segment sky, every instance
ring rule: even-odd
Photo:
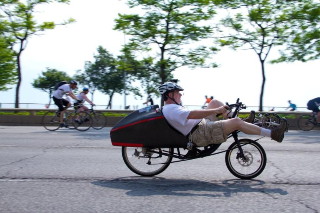
[[[20,91],[20,108],[43,108],[49,101],[48,94],[38,89],[33,88],[31,84],[44,71],[49,68],[65,71],[71,76],[83,69],[86,61],[93,61],[93,57],[98,46],[101,45],[113,54],[118,55],[122,45],[126,42],[126,37],[120,32],[113,30],[118,13],[129,13],[136,12],[127,7],[124,0],[71,0],[71,4],[48,4],[37,8],[36,18],[40,21],[50,21],[61,22],[71,17],[77,22],[66,26],[58,26],[53,30],[46,31],[37,36],[31,38],[26,49],[22,55],[22,83]],[[261,67],[257,55],[251,50],[236,50],[225,49],[212,57],[219,64],[219,68],[202,68],[190,69],[186,67],[174,71],[174,77],[180,80],[179,84],[184,88],[183,104],[197,108],[205,102],[205,95],[212,96],[223,102],[233,103],[238,98],[248,106],[258,106],[262,81]],[[320,96],[318,88],[320,76],[319,70],[320,60],[303,63],[301,62],[274,64],[266,63],[266,82],[264,96],[264,110],[268,110],[272,107],[280,107],[275,109],[284,110],[288,105],[289,99],[299,107],[305,107],[308,100]],[[147,94],[143,98],[116,94],[113,100],[113,108],[122,110],[124,105],[130,105],[132,109],[141,108],[146,99]],[[0,91],[0,102],[2,108],[12,108],[15,98],[15,84],[8,92]],[[98,105],[107,105],[108,97],[101,93],[96,93],[93,101]],[[269,61],[278,55],[274,49],[268,57]],[[155,97],[155,103],[159,104],[160,100]],[[25,103],[38,103],[36,104],[23,104]]]

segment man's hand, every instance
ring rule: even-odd
[[[216,109],[218,109],[218,113],[221,114],[222,114],[228,111],[229,109],[230,108],[226,105],[222,106],[221,106]]]

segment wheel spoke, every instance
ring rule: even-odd
[[[250,179],[256,177],[261,174],[265,167],[266,163],[266,155],[264,150],[261,145],[254,141],[247,139],[241,139],[240,143],[243,150],[243,155],[239,154],[239,150],[237,147],[237,142],[232,143],[226,153],[225,159],[227,167],[232,174],[239,178],[244,179]]]
[[[90,114],[86,112],[78,112],[77,114],[76,112],[72,119],[73,124],[77,130],[81,131],[85,131],[89,129],[90,128],[92,124],[92,120]]]
[[[59,129],[59,125],[60,123],[59,121],[60,119],[57,113],[53,112],[49,112],[45,113],[42,119],[42,124],[44,127],[46,129],[50,131],[54,131],[58,129]]]
[[[153,149],[141,147],[122,147],[122,152],[123,160],[130,170],[139,175],[146,176],[153,176],[158,174],[164,171],[168,167],[172,160],[172,156],[173,150],[172,148],[159,148]],[[170,154],[163,154],[168,153]]]

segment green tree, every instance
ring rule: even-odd
[[[288,39],[300,26],[295,26],[291,20],[293,17],[291,12],[299,1],[273,0],[260,0],[254,1],[250,0],[216,1],[212,2],[219,3],[219,7],[228,9],[228,15],[221,20],[222,26],[223,26],[220,30],[221,35],[219,41],[222,46],[229,46],[235,49],[241,48],[253,50],[257,55],[261,65],[262,81],[259,104],[259,111],[263,111],[263,103],[264,89],[266,81],[266,74],[265,63],[272,48],[276,46],[280,48],[289,43]]]
[[[4,32],[6,31],[5,27],[5,23],[0,21],[0,91],[4,91],[10,89],[6,86],[16,83],[16,76],[14,52],[11,49],[11,40],[5,37],[4,36]]]
[[[129,86],[129,91],[133,93],[135,97],[136,96],[143,97],[140,90],[142,89],[130,86],[131,82],[137,82],[141,83],[141,87],[145,90],[145,93],[150,94],[154,93],[157,94],[157,85],[154,85],[155,79],[152,79],[153,73],[153,61],[154,61],[151,57],[142,59],[143,60],[137,60],[133,52],[131,47],[125,44],[121,52],[122,54],[117,57],[118,69],[122,71],[124,76],[123,81],[124,79],[124,92],[128,91],[128,84]]]
[[[56,70],[56,69],[47,68],[47,70],[42,72],[40,76],[36,79],[33,81],[32,86],[45,92],[49,94],[48,95],[49,100],[48,107],[49,105],[50,107],[52,94],[54,90],[54,86],[58,83],[62,81],[70,81],[71,79],[71,77],[65,72]]]
[[[124,89],[124,72],[118,68],[118,62],[116,58],[105,49],[103,47],[99,46],[97,49],[98,54],[94,56],[94,62],[86,62],[85,67],[85,76],[87,76],[87,81],[92,83],[99,91],[108,95],[109,99],[108,103],[107,108],[112,108],[112,100],[115,93],[121,93]]]
[[[7,40],[0,36],[0,91],[4,91],[10,89],[6,86],[8,85],[16,83],[16,79],[15,64],[14,55],[10,48],[9,49],[6,41]]]
[[[201,40],[209,37],[213,29],[206,24],[206,20],[210,19],[214,16],[215,12],[212,7],[208,5],[208,1],[203,0],[199,1],[189,0],[129,0],[128,3],[131,8],[141,8],[145,13],[135,14],[119,14],[119,18],[116,21],[115,30],[118,30],[129,36],[129,41],[126,47],[130,48],[136,59],[141,61],[145,66],[142,75],[153,81],[152,84],[156,86],[167,81],[172,78],[172,72],[179,67],[186,66],[194,67],[201,66],[207,66],[206,61],[210,54],[215,52],[216,50],[200,43]],[[153,90],[148,83],[147,88]],[[214,63],[210,66],[216,66]]]
[[[290,62],[295,61],[300,61],[305,62],[311,60],[319,59],[320,55],[320,5],[319,1],[307,0],[299,1],[292,5],[291,9],[287,11],[289,19],[289,26],[294,26],[288,28],[289,33],[286,34],[289,36],[283,38],[286,48],[281,51],[281,57],[273,62],[281,62],[286,61]]]
[[[34,14],[36,6],[47,3],[55,2],[64,3],[68,3],[69,0],[9,0],[4,0],[0,2],[0,18],[6,21],[7,24],[6,29],[8,29],[5,34],[5,36],[10,38],[14,38],[14,42],[13,49],[16,58],[17,76],[18,82],[17,80],[15,103],[15,108],[19,108],[19,95],[20,87],[22,79],[22,71],[21,56],[27,45],[27,42],[30,37],[40,32],[50,29],[54,29],[57,24],[53,22],[47,22],[37,23],[34,17]],[[72,18],[66,22],[60,24],[65,24],[69,23],[73,21]]]

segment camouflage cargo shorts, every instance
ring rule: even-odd
[[[202,121],[198,124],[198,128],[192,133],[189,135],[189,139],[195,144],[200,147],[205,146],[212,144],[219,144],[224,142],[227,140],[227,136],[224,134],[223,127],[223,122],[221,121],[212,121],[208,119],[202,119]]]

